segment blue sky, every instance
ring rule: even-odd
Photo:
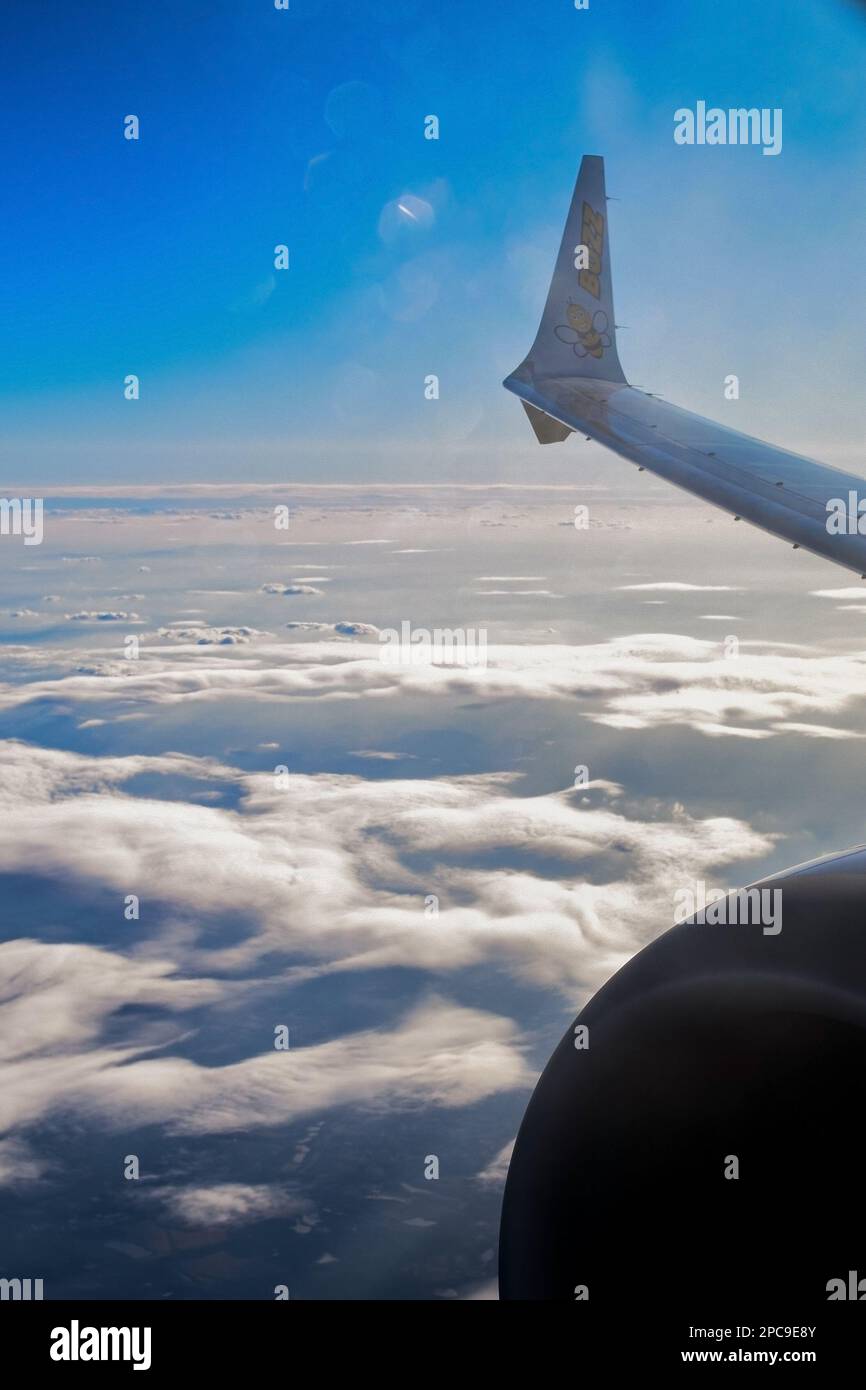
[[[2,22],[8,72],[1,94],[7,213],[0,223],[5,285],[2,468],[6,483],[79,484],[193,479],[421,480],[567,478],[576,455],[538,453],[499,382],[530,346],[578,163],[584,151],[605,154],[611,203],[612,253],[622,359],[629,378],[711,416],[723,413],[722,378],[739,373],[743,397],[725,422],[850,465],[862,430],[858,388],[866,365],[861,326],[866,124],[861,100],[866,18],[846,0],[694,0],[690,5],[594,0],[586,13],[561,0],[533,4],[295,0],[285,13],[266,2],[89,4],[86,11],[39,2],[7,6]],[[782,107],[785,148],[775,160],[751,148],[684,148],[673,145],[673,110],[696,103]],[[414,224],[392,212],[404,194],[430,203],[429,221]],[[291,270],[273,272],[273,246],[290,246]],[[139,374],[142,399],[125,402],[122,379]],[[140,141],[122,139],[126,114],[140,116]],[[440,375],[441,400],[424,401],[426,374]],[[441,118],[439,142],[422,138],[427,113]]]

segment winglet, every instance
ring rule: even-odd
[[[586,155],[582,160],[545,307],[533,348],[509,381],[533,383],[548,377],[582,377],[626,383],[616,348],[603,157]]]

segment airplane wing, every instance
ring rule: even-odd
[[[583,157],[551,285],[536,339],[526,359],[502,384],[521,399],[540,443],[558,442],[574,431],[595,439],[623,457],[768,532],[866,577],[866,480],[755,439],[657,399],[627,383],[617,355],[603,161],[598,155]]]

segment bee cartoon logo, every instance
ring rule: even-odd
[[[570,344],[577,358],[591,356],[599,360],[611,343],[611,338],[608,333],[609,319],[603,310],[597,310],[591,315],[586,309],[572,301],[568,304],[565,316],[568,323],[557,326],[554,331],[560,341]]]

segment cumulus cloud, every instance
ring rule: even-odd
[[[379,629],[373,625],[365,622],[347,621],[341,621],[334,624],[334,631],[339,634],[345,636],[374,636],[378,635]]]
[[[498,1286],[498,1281],[494,1279],[473,1287],[467,1292],[462,1295],[462,1299],[466,1301],[498,1301],[499,1297]]]
[[[139,615],[133,612],[102,610],[92,611],[82,611],[64,615],[68,621],[84,621],[113,622],[118,621],[137,622],[141,621]]]
[[[27,1144],[16,1138],[0,1138],[0,1187],[9,1186],[14,1187],[39,1180],[49,1166],[47,1162],[35,1156]]]
[[[733,586],[725,585],[711,585],[672,581],[660,581],[618,586],[620,591],[659,591],[682,592],[739,592]]]
[[[811,596],[828,598],[833,599],[855,599],[863,600],[865,591],[862,583],[858,586],[848,586],[810,591]]]
[[[296,620],[285,625],[288,630],[332,632],[338,635],[350,637],[377,636],[379,631],[377,627],[371,624],[358,621],[341,621],[334,623]]]
[[[287,596],[298,595],[310,596],[321,595],[324,591],[308,583],[299,581],[287,584],[273,582],[262,585],[261,591],[266,594]]]
[[[123,1005],[147,1006],[178,1012],[225,998],[226,985],[212,980],[179,976],[171,961],[132,957],[83,944],[47,944],[22,937],[0,944],[0,1067],[12,1060],[33,1060],[51,1054],[73,1055],[97,1038],[111,1014]],[[7,1092],[0,1100],[0,1114],[4,1114],[7,1102],[16,1103]]]
[[[223,1183],[209,1186],[189,1187],[160,1187],[149,1190],[148,1196],[164,1203],[172,1217],[191,1227],[234,1227],[293,1214],[307,1213],[312,1209],[309,1201],[285,1191],[274,1185],[250,1185],[238,1183]]]
[[[515,1143],[515,1139],[505,1144],[490,1162],[476,1176],[476,1180],[486,1185],[499,1187],[504,1186]]]
[[[191,623],[179,621],[158,629],[156,635],[174,642],[201,645],[224,645],[247,644],[253,639],[267,634],[248,626],[235,626],[217,627],[202,623]]]
[[[775,726],[775,731],[779,733],[793,733],[804,737],[844,741],[854,738],[864,738],[866,734],[852,731],[848,729],[836,728],[814,723],[800,723],[793,721],[783,721]]]
[[[363,749],[350,751],[347,756],[368,760],[389,762],[410,759],[414,760],[416,755],[403,752],[388,750],[380,750]]]

